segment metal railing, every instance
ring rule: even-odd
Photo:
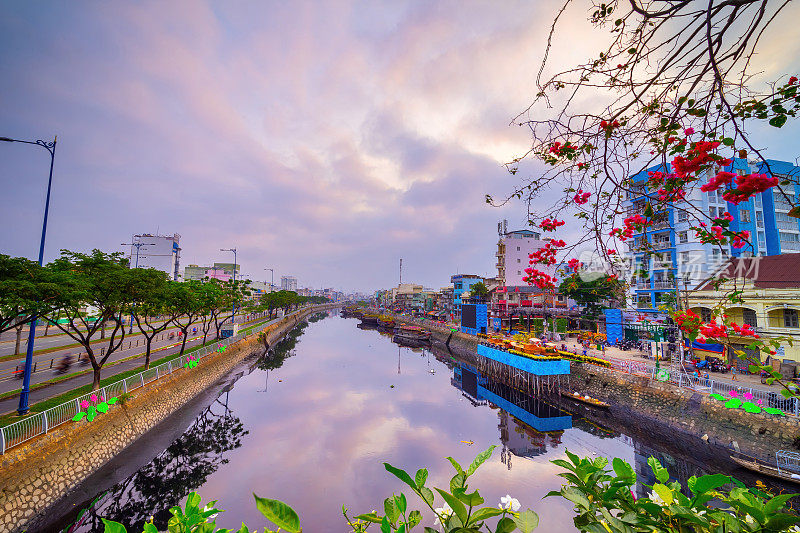
[[[108,399],[135,390],[166,376],[182,368],[188,357],[202,358],[217,351],[220,347],[230,345],[257,334],[274,324],[308,309],[304,308],[292,313],[260,324],[245,333],[219,340],[166,362],[105,386],[96,391],[92,391],[83,395],[4,427],[0,428],[0,454],[35,437],[46,433],[54,428],[71,420],[81,409],[81,402],[90,401],[93,394],[98,398]]]

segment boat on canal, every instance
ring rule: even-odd
[[[386,329],[394,329],[396,324],[394,318],[388,315],[380,315],[378,318],[378,327]]]
[[[776,453],[776,460],[774,464],[740,453],[731,454],[731,460],[742,467],[756,473],[796,484],[800,484],[800,454],[793,452],[782,450]]]
[[[572,400],[577,402],[586,404],[598,408],[603,409],[607,409],[611,406],[609,404],[598,399],[592,397],[588,395],[583,395],[577,392],[573,391],[560,391],[561,396]]]
[[[379,325],[378,321],[379,315],[371,313],[365,313],[361,318],[361,324],[368,326],[376,327]]]
[[[400,326],[395,328],[392,340],[396,343],[408,346],[425,346],[430,345],[430,332],[420,327],[406,324],[401,324]]]

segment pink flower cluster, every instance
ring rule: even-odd
[[[780,180],[776,177],[770,177],[765,174],[755,173],[736,177],[736,188],[723,193],[722,197],[727,201],[737,205],[755,195],[777,185]]]
[[[533,268],[526,268],[525,271],[527,275],[522,280],[531,285],[535,285],[541,289],[554,289],[555,287],[556,278],[546,273]]]
[[[580,188],[572,199],[577,205],[582,205],[587,203],[591,195],[590,191],[585,193]]]
[[[623,222],[624,229],[620,228],[613,228],[609,234],[612,236],[618,236],[623,241],[632,238],[637,229],[650,223],[645,217],[640,214],[637,214],[632,216],[625,218]]]
[[[557,248],[566,246],[565,241],[561,240],[549,239],[545,246],[529,254],[530,264],[555,264],[556,258]]]
[[[561,221],[554,219],[546,218],[541,222],[539,227],[546,231],[555,231],[559,227],[564,225],[566,221]]]

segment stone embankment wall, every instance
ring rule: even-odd
[[[202,359],[198,366],[190,370],[176,372],[165,378],[155,381],[136,391],[124,405],[118,404],[91,422],[85,420],[64,425],[21,446],[11,449],[3,456],[0,471],[0,531],[9,532],[23,531],[30,520],[66,494],[69,489],[83,480],[155,426],[233,369],[244,359],[255,352],[263,353],[265,344],[271,345],[306,316],[321,309],[311,308],[268,327],[259,334],[229,346],[228,350]]]
[[[800,419],[793,417],[779,417],[763,413],[759,414],[747,413],[740,409],[726,409],[720,402],[705,395],[640,376],[615,371],[593,365],[573,363],[570,382],[573,389],[600,399],[610,404],[612,416],[632,428],[648,427],[650,432],[663,434],[677,431],[705,442],[739,450],[745,453],[774,460],[775,451],[781,449],[794,449],[800,442]],[[475,356],[478,337],[458,332],[451,333],[451,329],[428,321],[398,317],[402,321],[430,329],[433,342],[440,346],[450,339],[449,349],[462,355]]]
[[[573,364],[571,382],[573,388],[609,403],[613,414],[620,417],[634,416],[713,443],[728,447],[739,448],[742,452],[758,456],[771,457],[779,449],[792,449],[800,432],[800,420],[795,417],[780,417],[763,413],[757,414],[747,413],[740,409],[727,409],[720,402],[705,395],[640,376],[622,373],[592,365],[582,364]]]

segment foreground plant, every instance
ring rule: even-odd
[[[419,469],[413,478],[405,471],[384,462],[385,468],[408,486],[428,507],[435,514],[435,525],[441,527],[444,532],[462,533],[484,531],[499,533],[508,533],[518,529],[524,533],[529,533],[537,527],[539,519],[537,514],[529,509],[519,514],[520,502],[508,495],[503,497],[498,507],[481,507],[485,501],[476,490],[470,493],[467,480],[491,455],[496,446],[491,446],[476,457],[466,470],[452,457],[447,457],[457,473],[450,479],[449,490],[434,487],[433,491],[425,485],[428,475],[428,469]],[[343,514],[353,532],[363,532],[373,524],[378,524],[382,533],[396,532],[404,533],[419,525],[422,519],[422,513],[418,510],[408,510],[408,503],[404,492],[385,499],[383,517],[374,511],[349,518],[347,509],[343,506]],[[443,501],[442,507],[436,507],[435,490]],[[486,520],[500,516],[493,529]],[[438,531],[425,525],[424,532]]]
[[[560,496],[572,502],[576,513],[574,524],[581,531],[594,533],[673,532],[717,533],[728,532],[767,532],[796,531],[795,525],[800,521],[800,517],[785,512],[787,500],[797,495],[787,494],[773,496],[758,488],[749,488],[731,476],[715,474],[689,478],[687,485],[692,497],[684,495],[678,481],[669,482],[669,472],[653,456],[647,461],[657,481],[653,486],[641,484],[650,490],[648,497],[636,499],[633,490],[637,482],[637,476],[630,464],[616,457],[611,463],[613,472],[606,469],[609,461],[605,458],[581,458],[567,451],[568,460],[558,459],[551,462],[567,471],[557,474],[568,481],[559,491],[551,491],[547,496]],[[712,500],[716,501],[713,507],[706,505]]]
[[[107,412],[110,406],[118,402],[118,397],[113,397],[106,401],[103,397],[95,394],[92,394],[88,400],[83,400],[80,404],[82,411],[80,411],[71,419],[76,422],[85,418],[91,422],[98,414]]]
[[[204,507],[200,509],[201,497],[195,492],[191,492],[187,498],[185,507],[175,506],[171,508],[170,512],[173,516],[169,519],[167,531],[171,533],[250,533],[250,529],[243,523],[239,530],[225,529],[216,529],[216,518],[221,511],[215,507],[216,500],[207,503]],[[302,533],[298,516],[294,510],[283,502],[259,497],[254,494],[256,505],[259,511],[271,522],[277,526],[277,530],[264,529],[264,533],[277,533],[282,530],[291,533]],[[105,533],[127,533],[125,526],[117,522],[102,519],[105,527]],[[152,520],[145,524],[142,533],[159,533]]]

